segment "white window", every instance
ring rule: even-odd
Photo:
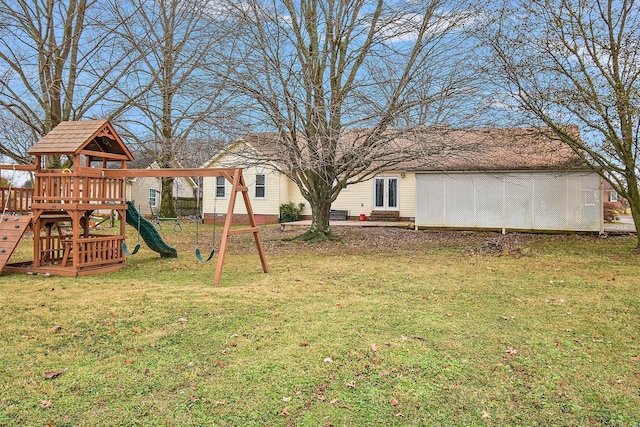
[[[150,189],[149,190],[149,206],[151,207],[155,207],[157,206],[157,202],[158,190],[153,188],[152,188]]]
[[[255,198],[259,198],[261,199],[266,198],[266,175],[264,174],[257,174],[255,177]]]
[[[218,176],[217,178],[216,176],[215,193],[215,198],[225,198],[226,196],[226,179],[222,176]]]
[[[617,202],[618,200],[618,195],[616,191],[612,190],[610,190],[609,193],[609,202]]]

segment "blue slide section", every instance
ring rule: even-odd
[[[132,201],[127,201],[128,209],[126,213],[126,223],[137,229],[139,228],[140,235],[148,247],[152,250],[160,254],[161,257],[166,258],[177,258],[178,256],[176,249],[166,244],[158,232],[153,223],[152,223],[139,214]]]

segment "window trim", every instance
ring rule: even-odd
[[[257,174],[255,175],[254,186],[254,199],[266,199],[267,197],[267,175],[263,173],[261,174]],[[258,197],[257,192],[259,188],[263,188],[264,190],[264,194],[263,196],[259,196]],[[264,178],[264,182],[262,185],[258,185],[258,177],[261,176]]]
[[[155,188],[151,187],[150,189],[149,187],[148,198],[148,203],[150,207],[157,207],[158,205],[158,195],[159,191]],[[152,202],[152,197],[151,195],[152,191],[154,195],[153,198],[153,205]]]
[[[217,199],[226,199],[227,194],[226,190],[226,186],[227,182],[226,178],[222,176],[216,176],[214,180],[214,198]],[[222,188],[222,195],[219,195],[218,190]],[[222,185],[219,184],[219,179],[223,180],[222,181]]]

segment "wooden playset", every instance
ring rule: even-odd
[[[116,271],[126,266],[126,253],[125,238],[127,211],[131,209],[129,218],[133,218],[133,205],[126,200],[126,179],[132,177],[213,177],[222,176],[232,184],[216,267],[214,285],[219,286],[229,237],[237,234],[252,233],[264,273],[269,271],[241,169],[127,169],[127,163],[134,157],[107,120],[90,120],[73,122],[62,122],[27,151],[36,158],[33,165],[0,165],[0,170],[18,170],[34,172],[34,188],[2,188],[0,199],[2,212],[0,219],[0,271],[73,276],[95,274]],[[117,234],[102,234],[90,227],[92,213],[99,211],[115,210],[121,219]],[[8,261],[25,232],[29,227],[33,232],[33,261],[12,263]],[[249,228],[231,228],[234,207],[238,191],[242,194],[249,220]],[[72,166],[64,169],[48,169],[44,167],[46,155],[72,158]],[[149,247],[166,257],[161,238],[148,228]],[[139,229],[143,218],[135,217]]]

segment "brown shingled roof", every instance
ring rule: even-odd
[[[405,169],[420,170],[464,171],[475,170],[543,170],[587,169],[586,165],[568,145],[558,140],[547,129],[523,128],[500,128],[496,129],[460,130],[450,130],[436,134],[428,131],[421,137],[433,139],[431,143],[445,147],[436,155],[429,155],[415,159],[402,165]],[[578,128],[574,126],[568,128],[569,132],[579,136]]]
[[[84,120],[82,121],[66,121],[59,124],[28,150],[28,153],[34,155],[74,155],[79,153],[84,150],[120,155],[127,160],[133,160],[132,154],[124,144],[111,125],[109,121],[105,120]]]
[[[401,151],[410,158],[392,166],[392,170],[440,171],[470,171],[527,170],[586,170],[587,166],[569,146],[556,139],[548,129],[524,128],[506,128],[463,130],[454,130],[443,127],[426,127],[413,130],[410,135],[405,134],[391,141],[388,150],[393,151]],[[248,134],[243,140],[270,159],[279,162],[283,146],[279,146],[277,135],[273,133]],[[342,150],[358,142],[350,142],[353,131],[348,131],[343,138]],[[577,126],[570,126],[566,130],[579,138],[579,132]]]

